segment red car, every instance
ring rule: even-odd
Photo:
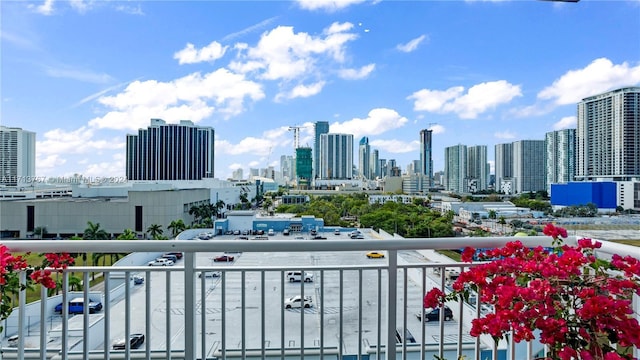
[[[234,256],[224,255],[220,255],[222,256],[215,257],[214,260],[216,262],[229,262],[234,261]]]

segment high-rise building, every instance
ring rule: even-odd
[[[381,178],[380,168],[379,155],[379,150],[375,149],[373,149],[371,153],[370,164],[371,178],[373,179],[377,178]]]
[[[495,191],[507,194],[512,194],[511,184],[513,175],[513,154],[512,150],[513,146],[512,143],[495,144]]]
[[[477,145],[467,147],[467,176],[468,180],[467,181],[468,191],[473,193],[479,191],[487,190],[489,181],[489,171],[487,165],[488,164],[487,157],[487,145]]]
[[[444,184],[445,190],[457,193],[462,193],[467,192],[467,186],[466,182],[467,174],[466,175],[467,167],[467,146],[463,145],[455,145],[457,146],[445,147],[445,155]]]
[[[432,147],[432,130],[426,129],[420,130],[420,170],[422,174],[428,177],[429,181],[429,187],[433,187],[433,170]]]
[[[360,176],[364,179],[372,179],[370,163],[371,161],[370,151],[371,151],[368,141],[368,137],[362,137],[359,143],[359,165],[358,169]]]
[[[313,174],[312,167],[313,169],[312,158],[312,149],[308,147],[300,147],[296,149],[295,167],[296,181],[298,189],[309,189],[311,184]]]
[[[320,135],[329,133],[329,123],[326,121],[317,121],[314,126],[315,130],[315,134],[313,154],[313,178],[318,178],[319,174],[320,164],[321,166],[320,157]]]
[[[515,194],[527,192],[534,192],[546,190],[545,175],[546,175],[545,166],[545,140],[521,140],[513,143],[513,190]]]
[[[387,160],[382,158],[379,158],[378,160],[380,172],[380,178],[384,178],[384,177],[388,176],[388,171]]]
[[[576,180],[598,180],[605,179],[617,181],[623,181],[640,180],[640,87],[626,87],[583,99],[577,106],[577,159]]]
[[[546,158],[546,189],[549,194],[551,190],[551,184],[563,183],[567,183],[574,180],[575,172],[576,148],[576,129],[566,129],[558,131],[547,132],[545,136]]]
[[[321,179],[353,179],[353,134],[335,134],[329,133],[320,135],[320,164],[319,166]]]
[[[126,175],[129,180],[197,180],[214,177],[214,128],[195,126],[191,121],[181,120],[179,124],[168,124],[162,119],[151,119],[151,125],[146,129],[139,129],[137,135],[127,135],[126,142]]]
[[[35,154],[36,144],[34,132],[27,131],[20,128],[0,126],[0,185],[12,187],[19,187],[31,185],[35,182]]]
[[[280,167],[283,180],[286,183],[294,179],[295,179],[295,165],[293,156],[286,155],[282,155],[280,159]]]
[[[238,181],[243,180],[243,170],[242,168],[238,168],[232,172],[232,179]]]

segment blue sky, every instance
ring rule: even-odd
[[[148,126],[152,117],[174,122],[184,119],[216,129],[216,177],[226,179],[235,168],[279,167],[280,155],[293,155],[293,133],[288,127],[300,126],[300,144],[313,146],[312,122],[329,121],[331,132],[353,133],[355,145],[364,135],[384,159],[395,159],[403,169],[418,156],[420,129],[434,129],[434,170],[444,170],[444,147],[455,145],[488,145],[489,160],[493,162],[493,145],[527,139],[543,139],[546,132],[575,126],[577,101],[615,88],[640,85],[640,1],[581,1],[575,4],[544,1],[325,1],[46,1],[1,1],[1,105],[0,124],[37,132],[36,172],[38,176],[63,176],[78,173],[87,176],[124,176],[126,135]]]

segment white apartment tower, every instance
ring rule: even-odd
[[[566,129],[546,133],[545,137],[546,157],[546,189],[549,194],[551,190],[551,184],[566,183],[574,181],[575,172],[576,148],[576,129]]]
[[[455,145],[457,146],[445,147],[445,158],[444,183],[445,190],[457,193],[462,193],[467,191],[466,181],[467,175],[466,173],[467,169],[467,146],[463,145]]]
[[[320,171],[319,174],[321,179],[353,179],[353,134],[343,134],[329,133],[320,135],[320,162],[318,166]]]
[[[577,106],[577,159],[576,180],[602,180],[625,181],[640,180],[640,87],[626,87],[583,99]]]
[[[35,154],[36,144],[34,132],[26,131],[20,128],[0,126],[0,185],[11,187],[21,187],[33,185],[35,181]]]

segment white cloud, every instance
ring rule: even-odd
[[[193,73],[169,82],[160,82],[155,80],[139,81],[132,82],[121,92],[113,96],[100,97],[99,102],[111,110],[103,116],[92,119],[90,125],[100,128],[123,129],[135,130],[147,126],[150,118],[161,118],[171,123],[183,119],[188,119],[197,122],[216,113],[227,117],[239,114],[243,111],[245,98],[255,101],[262,99],[265,95],[260,84],[248,80],[242,75],[232,73],[225,69],[219,69],[213,72],[202,75],[198,73]]]
[[[304,98],[312,96],[317,94],[321,92],[325,84],[325,81],[320,81],[313,84],[305,85],[301,84],[293,88],[290,92],[286,93],[281,93],[276,96],[276,101],[280,101],[282,98],[289,99],[300,98],[298,97]]]
[[[367,1],[365,0],[295,0],[302,9],[311,10],[324,10],[329,12],[339,10],[355,4],[357,4]]]
[[[266,27],[272,23],[277,20],[278,16],[273,17],[269,18],[258,23],[236,32],[227,35],[222,38],[222,41],[228,41],[252,32],[257,31]]]
[[[563,118],[559,121],[553,124],[553,130],[561,130],[565,129],[576,128],[577,124],[577,117],[575,116],[568,116],[570,117],[565,117]]]
[[[115,8],[116,11],[122,12],[126,14],[135,15],[145,15],[145,14],[140,5],[140,3],[136,6],[117,5]]]
[[[460,118],[467,119],[474,119],[479,115],[502,104],[508,103],[516,97],[522,96],[520,86],[511,84],[504,80],[488,82],[475,85],[468,89],[467,93],[464,95],[464,87],[460,86],[450,88],[444,91],[424,89],[415,92],[406,99],[414,100],[414,110],[419,111],[425,111],[444,114],[449,113],[456,113]]]
[[[508,131],[501,131],[503,132],[498,132],[494,133],[494,136],[499,139],[512,139],[516,138],[517,135],[515,133]]]
[[[36,174],[41,177],[44,173],[51,169],[55,169],[60,166],[64,165],[68,161],[59,154],[50,154],[43,157],[41,153],[37,152],[36,155],[36,161],[38,170]]]
[[[44,66],[46,74],[53,77],[62,78],[67,78],[85,82],[103,84],[111,82],[113,79],[110,75],[103,73],[96,73],[92,71],[82,70],[74,68],[67,67],[63,67],[57,68],[49,66]]]
[[[178,60],[180,64],[191,64],[203,62],[211,62],[223,57],[228,47],[229,46],[222,46],[219,42],[213,41],[208,45],[200,49],[196,49],[194,44],[188,42],[185,48],[175,53],[173,58]]]
[[[355,118],[341,123],[334,123],[330,125],[330,131],[333,133],[340,133],[353,134],[356,139],[366,135],[378,135],[391,130],[403,127],[408,121],[408,119],[398,114],[395,110],[384,108],[378,108],[370,110],[366,119]]]
[[[444,126],[438,124],[434,124],[434,125],[429,126],[428,130],[429,129],[433,131],[433,134],[441,134],[445,132],[446,130]]]
[[[363,79],[369,76],[371,72],[375,69],[375,64],[369,64],[364,66],[359,69],[343,69],[339,70],[339,76],[344,79],[348,80],[352,80]]]
[[[47,156],[63,154],[89,154],[104,150],[113,150],[124,149],[125,145],[124,138],[120,136],[112,139],[94,139],[96,132],[92,129],[84,126],[72,131],[68,131],[57,128],[44,133],[44,140],[37,142],[38,154],[43,154]]]
[[[551,100],[557,105],[561,105],[574,104],[587,97],[595,95],[620,87],[636,85],[640,83],[640,65],[635,66],[631,66],[626,62],[615,66],[608,58],[600,58],[593,61],[583,69],[571,70],[564,74],[558,79],[554,81],[552,85],[545,88],[538,94],[538,98],[544,100]]]
[[[340,63],[344,61],[346,44],[357,38],[356,34],[346,32],[352,28],[352,23],[335,23],[323,31],[324,37],[310,35],[304,32],[294,33],[293,28],[289,26],[280,26],[262,35],[256,47],[248,47],[245,55],[239,53],[239,59],[233,68],[243,68],[242,62],[257,62],[263,66],[252,65],[251,69],[260,69],[264,68],[264,72],[260,74],[261,78],[268,80],[288,80],[312,74],[316,69],[317,56],[325,56],[332,60]]]
[[[55,0],[45,0],[43,4],[39,5],[37,5],[29,4],[28,7],[38,13],[42,15],[52,15],[54,11],[53,7],[54,1]]]
[[[77,11],[78,12],[82,14],[84,13],[89,9],[90,5],[89,3],[82,0],[68,0],[71,7]]]
[[[422,42],[426,39],[426,35],[422,35],[404,44],[398,44],[396,47],[399,51],[407,53],[415,51]]]
[[[370,142],[371,146],[390,153],[405,153],[418,151],[420,145],[419,141],[410,141],[410,142],[399,140],[382,140],[378,139]]]

